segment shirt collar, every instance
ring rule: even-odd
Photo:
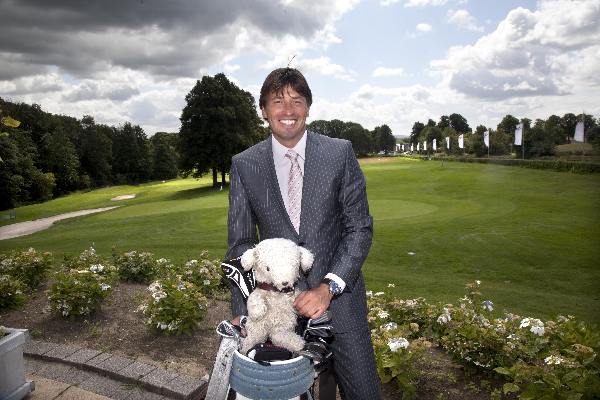
[[[287,152],[289,148],[288,148],[277,141],[273,135],[271,135],[272,147],[274,159],[284,159]],[[292,148],[299,156],[303,160],[305,160],[305,154],[307,138],[307,131],[305,131],[302,137],[298,143]]]

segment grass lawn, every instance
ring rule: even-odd
[[[600,176],[563,173],[493,165],[383,158],[369,160],[362,165],[367,178],[370,206],[375,222],[375,234],[373,246],[364,268],[368,289],[391,291],[404,298],[419,297],[453,303],[462,296],[464,284],[475,279],[481,280],[484,297],[491,299],[498,308],[528,316],[549,317],[558,313],[575,315],[590,322],[600,323]],[[112,211],[58,222],[52,228],[32,235],[0,242],[0,252],[30,247],[54,252],[57,260],[65,253],[74,254],[93,244],[100,253],[110,256],[113,246],[119,252],[143,249],[179,262],[193,258],[204,248],[219,259],[226,250],[227,190],[220,191],[210,188],[208,180],[182,179],[136,186],[122,186],[76,194],[45,203],[17,209],[17,222],[82,209],[119,205],[123,207]],[[110,198],[124,194],[137,194],[135,199],[111,203]],[[388,288],[388,283],[394,283],[396,288]]]

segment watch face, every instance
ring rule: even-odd
[[[335,281],[331,280],[329,283],[329,289],[332,294],[337,295],[341,293],[342,291],[341,287]]]

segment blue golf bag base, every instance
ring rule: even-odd
[[[294,398],[309,391],[315,379],[315,371],[310,361],[304,357],[298,357],[284,361],[276,361],[263,365],[256,362],[236,351],[234,355],[229,380],[230,386],[237,393],[249,399],[269,399],[278,400]]]

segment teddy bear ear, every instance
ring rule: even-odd
[[[248,271],[253,268],[255,261],[255,250],[256,249],[253,248],[246,250],[243,254],[241,258],[241,264],[245,271]]]
[[[305,272],[309,270],[313,264],[314,258],[313,254],[310,251],[303,247],[300,247],[300,263],[301,269]]]

